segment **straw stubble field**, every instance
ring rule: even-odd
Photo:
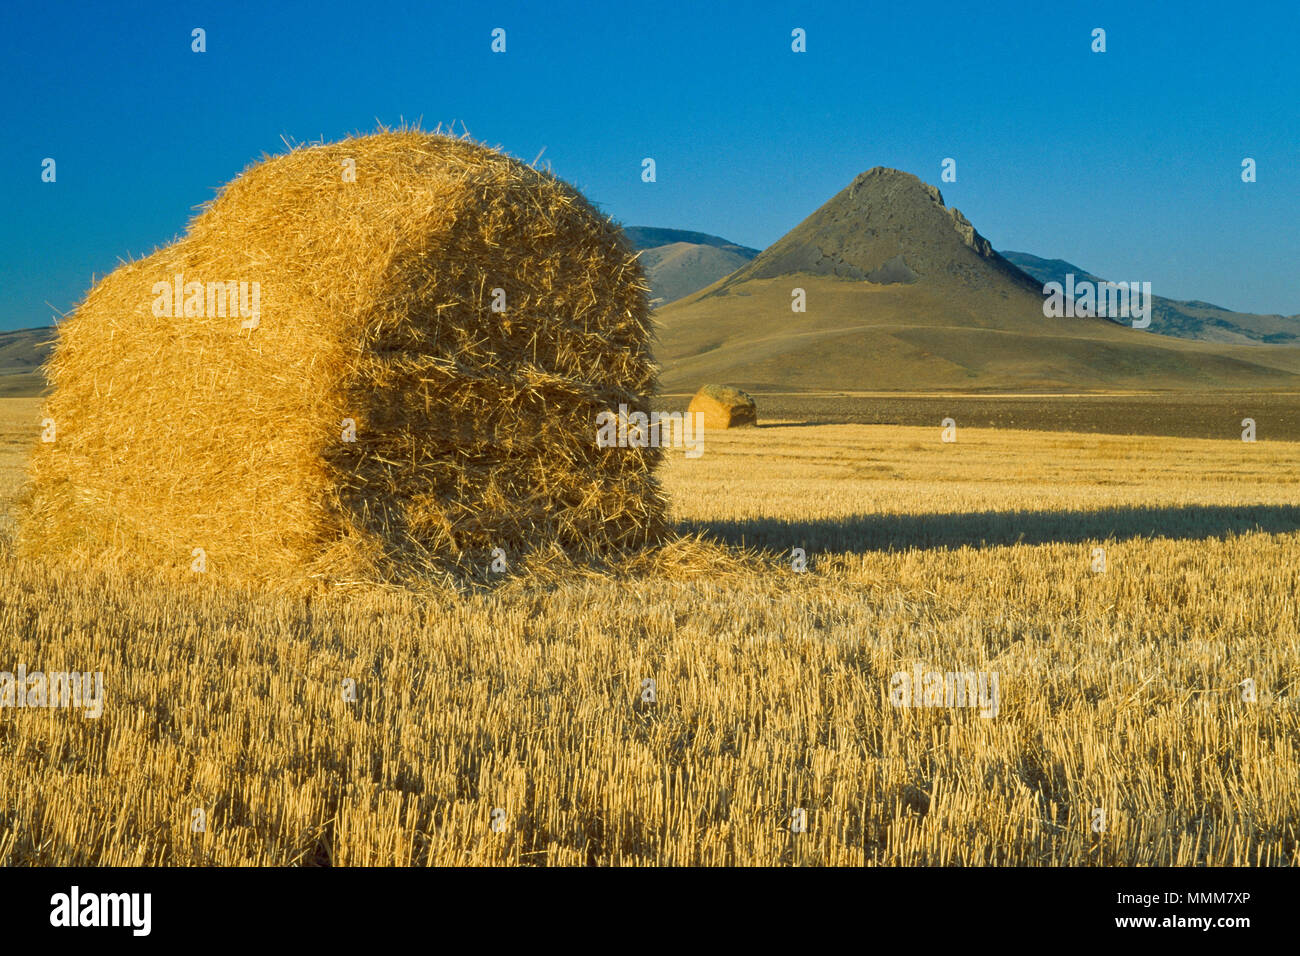
[[[0,710],[0,864],[99,864],[1272,864],[1300,862],[1297,606],[1300,445],[967,429],[944,445],[937,427],[777,425],[708,437],[701,459],[669,453],[662,475],[679,528],[721,543],[677,542],[639,566],[508,579],[492,590],[460,595],[380,590],[285,598],[221,586],[210,576],[147,585],[114,567],[71,568],[0,554],[1,669],[104,671],[106,702],[98,720],[65,710]],[[999,712],[891,706],[890,677],[914,668],[998,672]],[[35,401],[2,402],[0,492],[8,509],[39,417]],[[808,572],[793,571],[792,548],[807,550]],[[1105,548],[1107,570],[1093,572],[1093,548]],[[791,830],[794,808],[806,810],[806,832]],[[1252,703],[1237,685],[1249,677],[1258,690]],[[355,680],[356,702],[344,701],[343,680]]]

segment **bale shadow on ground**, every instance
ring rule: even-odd
[[[732,521],[683,521],[676,526],[684,533],[701,533],[722,543],[782,551],[795,547],[834,552],[860,553],[922,549],[986,548],[1022,544],[1075,543],[1150,538],[1200,540],[1225,537],[1249,532],[1284,533],[1300,531],[1300,506],[1289,505],[1121,507],[1089,511],[1014,511],[918,514],[867,514],[835,519],[785,520],[763,518]]]

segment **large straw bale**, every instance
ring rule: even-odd
[[[241,578],[405,579],[448,567],[481,568],[500,547],[510,561],[541,548],[583,558],[633,548],[661,538],[666,504],[653,472],[658,448],[596,448],[595,416],[622,403],[644,412],[655,387],[646,283],[620,229],[557,178],[462,138],[402,129],[295,149],[247,168],[192,220],[187,236],[109,274],[63,324],[47,374],[54,388],[45,414],[55,422],[56,440],[36,445],[19,543],[35,550],[138,556],[154,566],[189,569],[202,547],[209,573]],[[261,311],[256,323],[203,296],[201,315],[162,316],[155,283],[259,282]],[[345,441],[345,419],[355,422],[355,441]]]

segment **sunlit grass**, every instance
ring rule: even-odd
[[[709,435],[701,459],[671,453],[663,474],[681,527],[764,550],[740,575],[563,577],[556,586],[520,580],[472,597],[365,592],[290,599],[226,588],[215,576],[178,583],[140,582],[111,567],[78,569],[23,562],[0,550],[0,669],[104,671],[107,701],[99,720],[66,710],[0,710],[0,864],[613,864],[1300,864],[1300,641],[1300,535],[1294,491],[1300,445],[969,430],[943,445],[938,429],[819,425]],[[890,677],[921,662],[927,670],[994,670],[1001,676],[999,712],[891,706]],[[807,832],[791,832],[793,809],[806,809]],[[1093,548],[1105,548],[1107,571],[1092,572]],[[793,571],[792,549],[805,549],[808,572]],[[1242,699],[1246,677],[1258,688],[1254,703]],[[344,700],[343,681],[355,681],[356,701]],[[652,678],[656,703],[641,701]]]

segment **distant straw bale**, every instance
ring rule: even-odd
[[[727,386],[705,385],[693,397],[687,410],[691,413],[702,412],[704,428],[712,430],[757,425],[757,414],[755,402],[751,396],[741,390]]]
[[[664,535],[665,500],[654,474],[658,448],[596,448],[595,416],[622,403],[644,412],[656,386],[645,280],[620,228],[557,178],[465,139],[406,129],[298,148],[248,167],[194,218],[185,237],[109,274],[62,325],[47,375],[54,387],[45,412],[58,437],[35,446],[19,544],[34,551],[136,556],[155,566],[189,569],[203,558],[208,573],[237,578],[409,579],[433,571],[481,569],[500,547],[507,563],[539,548],[580,558],[636,548]]]

